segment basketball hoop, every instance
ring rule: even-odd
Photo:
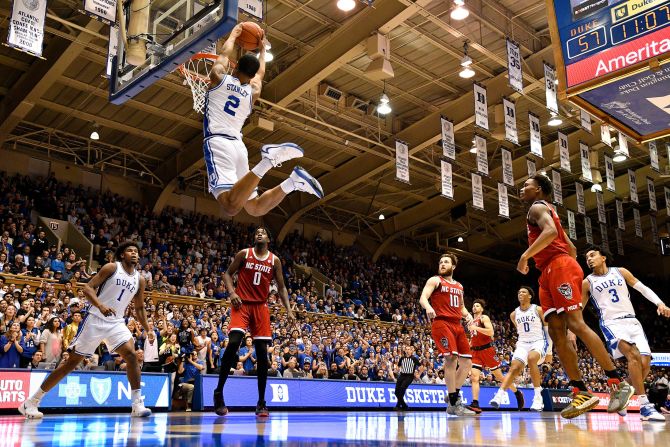
[[[205,98],[210,82],[210,76],[211,70],[218,56],[214,54],[204,53],[197,53],[185,63],[179,66],[179,70],[185,79],[185,83],[191,88],[193,100],[193,109],[200,114],[204,114]]]

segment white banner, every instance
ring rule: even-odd
[[[652,214],[649,214],[651,226],[652,240],[655,245],[659,245],[659,239],[658,228],[656,218],[656,216]]]
[[[641,224],[641,221],[639,209],[635,208],[633,208],[634,219],[635,233],[637,237],[642,238],[643,236]]]
[[[523,80],[521,64],[521,54],[519,45],[515,42],[507,38],[508,73],[509,84],[511,88],[519,93],[523,93]]]
[[[605,165],[606,171],[606,189],[612,192],[615,192],[615,173],[613,164],[613,160],[611,156],[607,154],[604,154]]]
[[[452,165],[448,162],[444,160],[441,160],[441,182],[442,196],[449,199],[453,200],[453,180]]]
[[[573,240],[577,240],[577,237],[575,221],[575,215],[573,211],[569,210],[567,210],[568,218],[568,234],[569,238]]]
[[[651,167],[654,171],[659,172],[660,172],[660,168],[658,154],[657,145],[655,141],[652,141],[648,143],[650,157],[650,161]]]
[[[113,57],[117,55],[118,49],[118,37],[119,29],[114,26],[110,26],[108,47],[106,74],[109,79],[112,74],[112,69]]]
[[[552,170],[552,180],[554,192],[554,203],[563,206],[562,185],[561,176],[559,170]]]
[[[609,126],[605,123],[601,123],[601,141],[609,147],[612,147],[611,139],[610,130]]]
[[[238,3],[238,8],[256,17],[260,20],[264,19],[263,18],[263,0],[240,0]]]
[[[586,240],[588,245],[592,245],[594,244],[593,240],[593,236],[591,219],[587,216],[584,217],[585,221],[585,230]]]
[[[629,157],[628,140],[626,136],[622,133],[620,131],[618,135],[619,151],[622,152],[627,158]]]
[[[486,139],[478,135],[475,135],[475,142],[477,150],[476,156],[477,164],[477,170],[480,174],[488,176],[489,171],[488,169],[488,165]]]
[[[401,141],[396,140],[396,180],[406,183],[410,184],[409,169],[409,153],[407,144]]]
[[[617,199],[615,200],[617,219],[617,226],[619,230],[625,231],[625,223],[623,207],[623,203],[621,200]]]
[[[536,165],[535,161],[528,158],[526,159],[527,165],[528,178],[529,177],[534,176],[536,173]]]
[[[605,224],[606,222],[606,215],[604,201],[603,193],[601,192],[596,192],[596,197],[598,216],[598,222],[601,223]]]
[[[484,206],[483,189],[482,180],[481,176],[475,173],[471,173],[472,188],[473,204],[474,208],[484,211]]]
[[[489,130],[488,116],[487,97],[487,93],[485,87],[476,83],[473,84],[474,94],[475,120],[475,125],[487,131]]]
[[[545,89],[546,91],[546,105],[548,110],[557,114],[558,114],[558,108],[556,82],[556,72],[554,68],[544,62]]]
[[[606,253],[611,253],[610,248],[608,234],[608,230],[607,225],[601,223],[600,225],[601,237],[601,242],[602,242],[601,246],[602,250]]]
[[[653,178],[647,177],[647,188],[649,197],[650,209],[651,212],[656,212],[658,211],[656,198],[656,194],[654,182]]]
[[[622,234],[621,230],[617,229],[615,231],[618,255],[623,256],[624,256],[624,251]]]
[[[84,0],[84,12],[88,15],[96,19],[100,20],[109,25],[116,22],[117,0]]]
[[[502,162],[502,175],[503,183],[513,188],[514,183],[512,155],[510,151],[504,148],[501,148]]]
[[[670,216],[670,188],[666,187],[664,187],[665,202],[666,208],[666,212],[667,216]]]
[[[580,154],[581,162],[582,178],[589,182],[593,182],[592,174],[591,169],[589,158],[589,148],[587,144],[580,141]]]
[[[509,219],[510,216],[509,211],[509,207],[508,194],[507,187],[502,183],[498,183],[498,188],[499,210],[499,216]]]
[[[580,124],[582,128],[590,133],[592,132],[591,117],[589,113],[582,109],[580,109]]]
[[[636,175],[634,170],[628,169],[629,186],[630,194],[630,198],[631,202],[632,202],[639,205],[639,200],[636,182]]]
[[[454,136],[454,131],[453,122],[449,121],[445,117],[441,117],[441,134],[442,140],[443,156],[450,160],[455,160],[456,152],[456,148]]]
[[[577,199],[577,203],[578,213],[585,215],[585,208],[584,191],[582,183],[576,182],[575,185]]]
[[[504,113],[505,135],[506,140],[515,144],[518,145],[519,143],[517,127],[516,118],[515,103],[510,100],[506,98],[503,98]]]
[[[568,139],[567,135],[559,131],[557,143],[559,147],[560,165],[561,169],[567,173],[571,173],[570,155],[569,152]]]
[[[8,47],[9,46],[36,56],[41,57],[43,48],[44,29],[46,14],[47,0],[14,0],[12,3],[12,9],[9,22],[9,30],[7,40]]]
[[[539,117],[531,112],[529,112],[530,143],[530,149],[532,154],[540,158],[543,158],[540,122]]]

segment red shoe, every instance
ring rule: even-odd
[[[256,408],[255,413],[257,417],[262,417],[264,418],[269,417],[269,411],[265,403],[266,402],[258,403]]]

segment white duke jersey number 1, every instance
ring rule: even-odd
[[[617,268],[610,267],[605,275],[597,275],[591,274],[587,276],[590,286],[590,297],[598,311],[601,321],[612,320],[629,316],[635,316],[635,312],[631,302],[628,286],[625,280]]]
[[[114,310],[116,314],[108,317],[103,315],[97,307],[91,305],[89,312],[105,320],[112,321],[123,320],[125,312],[131,300],[138,291],[140,283],[140,276],[137,270],[131,275],[127,274],[120,262],[116,262],[116,271],[98,288],[97,295],[100,303]]]
[[[205,100],[204,131],[205,137],[220,135],[239,138],[245,122],[252,111],[253,102],[252,95],[252,88],[250,84],[240,84],[240,80],[231,75],[225,75],[220,83],[207,91]]]

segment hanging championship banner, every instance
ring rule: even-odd
[[[577,199],[577,203],[578,213],[585,215],[585,208],[584,191],[582,183],[576,182],[575,185]]]
[[[660,168],[658,154],[657,145],[655,141],[650,141],[648,144],[650,157],[650,161],[651,167],[654,171],[659,172],[660,172]]]
[[[88,15],[109,25],[110,25],[116,22],[117,0],[84,0],[84,12]]]
[[[636,182],[636,175],[634,171],[630,169],[628,169],[629,186],[630,194],[630,200],[634,203],[639,205],[639,201]]]
[[[505,135],[506,140],[513,143],[517,145],[519,144],[517,127],[516,118],[515,103],[510,100],[506,98],[503,98],[504,113]]]
[[[605,224],[606,222],[606,214],[605,210],[603,193],[601,192],[596,192],[596,196],[598,215],[598,219],[599,223],[601,223]]]
[[[587,216],[585,216],[585,228],[586,240],[588,245],[592,245],[594,244],[593,240],[593,236],[591,219]]]
[[[532,154],[540,158],[543,158],[542,145],[540,129],[540,122],[539,117],[531,112],[529,112],[530,141],[530,149]]]
[[[521,64],[521,54],[519,45],[515,42],[507,38],[508,73],[509,84],[511,88],[519,93],[523,93],[523,80]]]
[[[452,165],[448,162],[444,160],[441,160],[441,187],[442,191],[441,195],[446,198],[453,200],[453,180]]]
[[[401,141],[396,140],[396,180],[406,183],[410,184],[409,173],[409,157],[408,148],[407,144]]]
[[[502,173],[503,183],[507,185],[512,187],[514,186],[514,182],[512,156],[511,152],[505,148],[501,148],[502,160]]]
[[[656,216],[652,214],[649,215],[650,219],[652,236],[652,240],[655,245],[659,245],[659,239],[658,228],[656,218]]]
[[[613,164],[613,160],[611,156],[607,154],[604,154],[606,173],[606,186],[609,191],[615,192],[615,173]]]
[[[658,211],[657,207],[656,196],[654,181],[651,177],[647,177],[647,187],[649,198],[650,207],[650,211],[654,213]]]
[[[581,162],[582,178],[589,182],[593,181],[590,163],[589,158],[589,148],[587,144],[580,141],[580,154]]]
[[[488,176],[488,167],[486,139],[478,135],[475,135],[475,142],[477,151],[476,155],[477,165],[477,171],[482,175]]]
[[[529,177],[534,176],[536,173],[536,165],[535,161],[528,158],[526,160],[527,164],[527,168],[528,174]]]
[[[641,224],[641,221],[639,209],[633,207],[634,223],[635,229],[635,233],[637,237],[642,238],[643,236]]]
[[[456,152],[456,148],[454,136],[454,130],[453,123],[445,118],[446,117],[441,117],[441,137],[443,152],[443,156],[450,160],[455,160]]]
[[[627,159],[629,156],[628,141],[626,136],[623,133],[619,132],[618,137],[619,148],[619,152],[623,153],[626,157]]]
[[[476,83],[473,84],[474,94],[475,120],[475,125],[489,132],[488,116],[487,95],[486,88],[483,86]]]
[[[546,63],[544,63],[545,88],[546,92],[546,105],[548,110],[558,115],[558,107],[556,85],[556,72],[554,68]]]
[[[667,216],[670,216],[670,188],[666,187],[664,187],[665,202],[666,208],[666,212]]]
[[[608,230],[607,225],[603,224],[600,224],[601,237],[602,247],[603,251],[607,253],[611,253],[609,243],[608,234]]]
[[[608,124],[602,123],[601,126],[601,141],[609,147],[612,147],[610,131]]]
[[[557,143],[559,147],[560,165],[561,169],[567,173],[571,173],[570,155],[569,154],[568,139],[567,135],[559,131]]]
[[[12,3],[12,10],[10,15],[8,36],[6,41],[8,46],[41,58],[43,47],[44,30],[46,14],[47,0],[14,0]]]
[[[622,234],[621,230],[617,229],[615,231],[618,255],[623,256],[624,256],[624,251]]]
[[[563,206],[562,188],[562,184],[560,172],[557,170],[552,170],[552,180],[554,192],[554,203]]]
[[[591,117],[589,113],[582,109],[580,109],[580,124],[582,128],[590,133],[592,132],[591,123]]]
[[[110,29],[108,45],[107,63],[106,70],[106,77],[110,79],[112,72],[113,57],[117,55],[118,49],[118,37],[119,29],[114,26],[110,26]]]
[[[576,240],[577,238],[575,220],[575,215],[573,211],[569,210],[567,210],[568,218],[568,234],[571,240]]]
[[[472,188],[473,202],[473,207],[477,209],[482,211],[484,210],[484,206],[483,189],[482,180],[481,176],[475,173],[471,173]]]
[[[507,187],[502,183],[498,183],[499,212],[499,216],[509,219],[509,207],[508,194]]]
[[[615,201],[616,206],[617,222],[617,226],[619,230],[625,231],[625,224],[623,208],[623,203],[621,200],[617,199]]]

